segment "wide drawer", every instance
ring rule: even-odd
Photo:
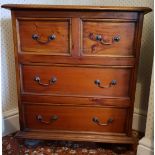
[[[95,56],[108,55],[120,57],[125,56],[133,56],[134,54],[134,46],[135,26],[135,22],[128,22],[112,20],[103,20],[100,19],[96,20],[84,20],[83,23],[83,50],[82,54],[85,56]]]
[[[113,67],[115,68],[105,67],[98,68],[96,67],[83,67],[77,66],[79,67],[73,66],[35,66],[23,65],[22,68],[22,93],[29,93],[50,94],[57,95],[80,96],[101,96],[124,97],[128,97],[129,95],[129,86],[131,74],[131,68],[121,68]]]
[[[126,128],[127,114],[127,109],[107,108],[82,107],[60,106],[36,105],[38,106],[31,104],[25,104],[24,107],[25,127],[26,129],[39,130],[60,130],[75,131],[106,132],[110,132],[121,133],[125,132]]]
[[[48,54],[46,53],[53,55],[69,55],[70,51],[70,34],[69,36],[70,30],[70,21],[69,19],[65,19],[45,18],[46,19],[38,18],[35,19],[31,18],[23,18],[18,20],[19,30],[20,47],[19,47],[21,52],[32,52],[36,54]]]

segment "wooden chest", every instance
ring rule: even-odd
[[[11,9],[13,26],[14,48],[15,53],[19,107],[20,131],[16,136],[19,138],[42,139],[61,140],[90,141],[98,142],[121,143],[134,143],[131,135],[133,111],[137,72],[140,50],[143,19],[144,14],[150,12],[151,8],[137,7],[108,7],[74,6],[57,6],[35,5],[3,5],[2,7]]]

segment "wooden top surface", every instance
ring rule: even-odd
[[[152,11],[152,9],[148,7],[133,7],[117,6],[90,6],[74,5],[37,5],[15,4],[6,4],[1,6],[2,8],[13,9],[24,9],[25,11],[25,9],[29,10],[27,9],[40,10],[78,10],[82,11],[87,10],[94,11],[92,10],[97,11],[119,11],[136,12],[142,12],[147,13],[151,11]]]

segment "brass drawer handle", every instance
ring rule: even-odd
[[[113,122],[113,119],[111,118],[108,119],[106,123],[101,123],[99,119],[97,117],[93,117],[92,121],[97,124],[101,126],[107,126]]]
[[[92,40],[99,42],[104,45],[110,45],[114,43],[115,42],[119,42],[120,41],[120,37],[121,36],[117,35],[113,37],[111,38],[113,39],[107,39],[107,37],[103,35],[95,35],[92,33],[90,33],[89,38]]]
[[[32,37],[32,39],[37,41],[38,43],[45,44],[49,43],[51,41],[56,39],[56,36],[53,34],[49,36],[48,36],[46,41],[41,40],[41,37],[37,34],[33,34]]]
[[[52,84],[56,83],[57,79],[56,77],[52,77],[49,81],[49,83],[42,83],[40,77],[39,76],[35,76],[34,81],[35,81],[40,85],[45,86],[54,85]]]
[[[44,121],[42,115],[37,115],[36,118],[39,122],[49,125],[47,124],[50,124],[55,121],[58,120],[58,116],[57,115],[53,115],[50,119],[49,121]]]
[[[101,84],[100,80],[95,80],[94,82],[98,87],[103,88],[111,88],[109,87],[113,86],[117,84],[117,81],[116,80],[112,80],[109,84],[110,85],[105,86],[101,86]]]

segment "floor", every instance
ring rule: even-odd
[[[130,148],[132,147],[128,145],[121,145],[115,144],[111,145],[111,144],[96,143],[80,142],[62,141],[29,141],[29,144],[32,143],[39,143],[37,144],[32,144],[36,146],[32,147],[26,144],[28,141],[21,142],[17,141],[14,137],[15,134],[10,134],[12,135],[8,135],[2,138],[2,147],[3,155],[135,155],[134,151]],[[138,136],[137,132],[133,132],[134,137],[138,137]]]

